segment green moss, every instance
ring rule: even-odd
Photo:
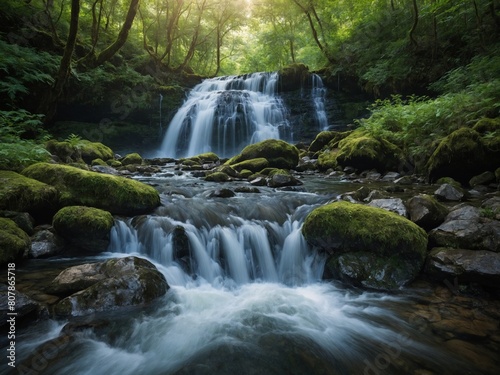
[[[229,177],[226,173],[222,172],[215,172],[206,176],[205,179],[207,181],[220,182],[224,182],[229,180]]]
[[[301,63],[294,63],[282,68],[279,72],[280,85],[280,89],[284,91],[294,90],[302,88],[303,84],[309,76],[309,70],[307,66]]]
[[[428,177],[432,181],[444,176],[451,177],[465,184],[474,176],[488,169],[490,162],[488,159],[484,143],[479,133],[469,128],[460,128],[444,138],[431,156],[427,164]]]
[[[60,142],[55,140],[51,140],[46,143],[46,148],[51,154],[56,156],[64,163],[78,162],[82,162],[81,154],[79,149],[70,143],[66,141]]]
[[[52,211],[56,206],[58,202],[58,192],[54,187],[11,171],[0,171],[0,210],[9,210],[23,212],[28,212],[35,215],[39,212],[46,211]]]
[[[351,131],[342,132],[332,131],[322,131],[317,135],[315,139],[311,144],[309,148],[309,152],[316,152],[322,150],[326,146],[332,149],[338,147],[338,142],[345,138],[353,132]]]
[[[109,211],[114,214],[134,215],[149,212],[160,204],[160,199],[157,191],[152,187],[141,182],[119,176],[115,176],[88,171],[84,171],[73,167],[63,165],[43,163],[37,163],[25,169],[21,174],[53,186],[60,192],[60,202],[61,206],[80,205],[99,208]]]
[[[498,117],[496,118],[483,118],[478,121],[473,127],[472,129],[480,134],[493,133],[497,131],[500,131],[500,118]]]
[[[114,168],[117,168],[122,166],[122,163],[120,161],[116,160],[108,160],[106,163],[110,166]]]
[[[29,250],[31,243],[29,236],[15,224],[12,220],[4,218],[0,218],[0,265],[3,265],[9,262],[15,261],[21,257],[24,252]]]
[[[254,173],[250,170],[246,169],[242,169],[239,173],[242,178],[248,178]],[[499,170],[500,172],[500,169]]]
[[[336,157],[337,163],[343,167],[350,166],[360,170],[376,169],[380,171],[394,170],[397,169],[402,159],[402,151],[395,145],[383,139],[379,139],[366,134],[360,131],[353,131],[350,135],[343,139],[338,143],[339,151]]]
[[[110,231],[114,224],[114,219],[110,212],[92,207],[78,206],[67,206],[57,212],[53,219],[53,226],[57,233],[68,238],[86,236],[91,235],[95,237],[104,237],[109,234]]]
[[[98,165],[101,166],[108,166],[108,164],[101,159],[99,158],[97,159],[92,160],[91,165],[94,166]]]
[[[195,156],[195,157],[201,164],[208,163],[213,163],[219,161],[219,157],[214,153],[212,152],[208,152],[206,153],[200,154]]]
[[[96,159],[100,159],[105,160],[113,159],[114,155],[113,151],[110,148],[99,142],[91,142],[87,140],[82,140],[77,146],[80,151],[82,159],[88,164],[90,164],[92,160]]]
[[[457,181],[454,179],[450,177],[440,177],[436,182],[436,184],[449,184],[456,188],[460,190],[462,189],[462,185]]]
[[[397,214],[378,208],[341,201],[333,203],[314,209],[306,218],[302,231],[307,241],[313,245],[329,251],[343,252],[352,251],[368,251],[389,256],[396,252],[416,256],[421,259],[425,256],[427,245],[427,236],[425,231],[409,220]]]
[[[325,171],[326,170],[331,169],[335,169],[337,166],[337,156],[339,151],[340,150],[336,149],[335,150],[331,150],[323,152],[318,155],[318,160],[317,165],[318,169]]]
[[[121,161],[121,162],[123,166],[135,164],[142,164],[143,162],[143,160],[141,156],[137,153],[130,153],[132,154],[127,154]]]
[[[268,167],[269,163],[268,159],[262,158],[254,158],[256,159],[251,159],[242,161],[238,163],[233,164],[232,167],[236,170],[242,170],[244,169],[249,170],[253,172],[257,172],[262,170],[267,167]]]
[[[227,161],[226,164],[233,166],[247,160],[265,158],[268,162],[268,166],[271,167],[287,169],[293,169],[298,164],[299,158],[299,151],[296,147],[281,140],[269,139],[245,147],[240,154]]]

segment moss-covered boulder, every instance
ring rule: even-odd
[[[321,150],[326,146],[329,146],[330,148],[334,148],[338,147],[338,142],[345,138],[353,132],[351,131],[342,132],[332,131],[322,131],[316,136],[314,140],[309,147],[308,151],[314,153]]]
[[[197,164],[214,163],[220,160],[217,154],[216,154],[212,152],[209,152],[200,154],[197,155],[186,159],[194,160]]]
[[[410,219],[418,225],[426,230],[432,229],[440,225],[445,219],[448,212],[447,207],[440,203],[432,196],[425,194],[420,194],[409,199],[406,203]]]
[[[254,173],[258,172],[268,167],[269,165],[269,161],[265,158],[257,158],[253,159],[250,159],[239,162],[232,165],[233,168],[238,171],[247,170],[249,170]]]
[[[54,187],[31,178],[26,177],[13,171],[0,171],[0,210],[6,210],[30,213],[34,218],[42,218],[49,216],[55,212],[58,202],[58,191]]]
[[[99,158],[92,160],[91,165],[92,166],[108,166],[108,164],[103,160]]]
[[[114,158],[114,152],[107,146],[99,142],[93,142],[86,140],[82,140],[78,143],[77,147],[80,151],[81,157],[85,163],[89,164],[96,159],[109,160]]]
[[[289,186],[294,186],[299,185],[302,183],[294,177],[288,170],[278,169],[274,169],[265,174],[268,176],[267,181],[267,186],[275,188]]]
[[[61,206],[79,205],[100,208],[115,214],[128,215],[137,215],[149,212],[161,204],[158,192],[152,187],[143,183],[127,178],[83,170],[69,166],[45,163],[36,163],[23,170],[23,175],[53,186],[59,191],[59,202]]]
[[[121,161],[122,165],[125,166],[130,165],[139,164],[139,165],[143,163],[143,158],[137,153],[129,153],[131,154],[127,154]]]
[[[226,173],[222,172],[215,172],[207,175],[205,178],[206,181],[219,182],[224,182],[229,181],[230,178]]]
[[[395,145],[384,139],[378,139],[372,136],[366,134],[360,131],[355,131],[338,143],[339,150],[336,156],[336,163],[343,167],[349,166],[362,171],[363,170],[375,169],[379,171],[397,170],[401,163],[402,159],[402,151]]]
[[[235,165],[241,165],[240,163],[244,161],[263,158],[268,161],[268,167],[287,169],[293,169],[298,164],[299,158],[299,150],[294,146],[284,141],[275,139],[269,139],[245,147],[240,154],[228,160],[226,164],[233,166],[236,169]],[[253,171],[257,170],[245,167],[245,169],[249,169]]]
[[[327,150],[323,152],[318,155],[317,164],[318,169],[322,171],[325,171],[329,169],[334,169],[338,166],[337,161],[337,156],[340,150],[336,149],[332,149],[334,150]]]
[[[109,244],[110,232],[114,224],[113,216],[107,211],[91,207],[79,206],[67,206],[58,211],[54,217],[52,224],[57,234],[66,239],[70,244],[79,249],[92,252],[101,252],[106,250]]]
[[[329,254],[327,268],[332,277],[365,287],[379,289],[393,289],[401,287],[414,279],[420,271],[424,263],[427,247],[427,235],[424,230],[409,220],[399,215],[382,209],[346,202],[335,202],[315,209],[307,216],[302,229],[303,235],[308,243]]]
[[[56,156],[60,161],[65,163],[76,162],[82,161],[81,154],[80,150],[73,145],[69,142],[65,141],[60,142],[56,140],[50,140],[46,143],[45,147],[51,154]]]
[[[23,256],[23,254],[28,252],[31,245],[31,242],[29,236],[15,224],[12,220],[4,218],[0,218],[0,265],[4,265],[9,262],[14,262]]]
[[[434,181],[443,176],[451,177],[463,184],[466,184],[475,175],[488,170],[490,163],[488,159],[485,145],[479,133],[469,128],[460,128],[443,139],[431,156],[427,164],[428,177],[430,181]]]

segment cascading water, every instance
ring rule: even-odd
[[[318,125],[318,130],[323,131],[328,129],[328,120],[325,109],[325,101],[326,89],[320,76],[314,73],[311,75],[312,83],[312,98],[316,112],[316,118]]]
[[[271,138],[280,139],[291,141],[291,134],[286,116],[286,110],[281,99],[276,94],[276,87],[278,79],[278,73],[255,73],[243,76],[219,77],[205,80],[191,91],[188,98],[171,121],[165,136],[158,156],[164,156],[177,158],[195,155],[206,152],[213,152],[222,157],[230,157],[235,155],[247,145]]]
[[[132,254],[150,259],[165,276],[171,288],[166,295],[147,308],[115,311],[84,319],[82,327],[90,327],[78,333],[61,349],[56,348],[50,362],[36,363],[36,373],[42,375],[235,375],[292,375],[317,374],[340,375],[363,374],[368,375],[426,373],[428,369],[440,374],[469,374],[467,366],[454,359],[437,344],[428,340],[398,312],[413,308],[401,298],[382,293],[361,292],[321,280],[325,258],[307,246],[300,230],[305,217],[315,207],[329,201],[334,196],[299,192],[279,192],[262,186],[260,194],[238,193],[233,199],[211,198],[209,192],[221,185],[199,184],[192,177],[152,178],[159,187],[163,186],[162,205],[153,214],[127,219],[117,219],[111,234],[110,257]],[[58,336],[65,322],[48,321],[17,335],[17,350],[26,356],[42,343]]]

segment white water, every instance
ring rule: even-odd
[[[312,74],[312,97],[314,105],[316,112],[316,118],[318,125],[318,130],[323,131],[328,129],[328,120],[325,109],[325,101],[326,89],[320,76],[316,74]]]
[[[190,93],[188,98],[169,124],[158,156],[162,156],[179,158],[207,152],[214,152],[221,157],[230,157],[235,155],[247,145],[271,138],[291,141],[289,126],[286,116],[286,110],[281,99],[276,96],[276,86],[279,75],[275,73],[255,73],[244,76],[232,76],[207,79],[195,87]]]

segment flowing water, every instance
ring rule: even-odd
[[[220,157],[232,157],[249,144],[272,138],[292,141],[292,136],[286,114],[286,109],[281,99],[277,94],[278,73],[273,73],[255,73],[243,76],[237,76],[219,77],[205,80],[193,89],[183,105],[178,111],[170,123],[158,156],[165,157],[185,157],[207,152],[214,152]]]
[[[403,296],[361,291],[321,280],[325,258],[308,247],[300,231],[305,216],[315,207],[329,201],[345,188],[342,183],[330,182],[328,192],[322,194],[324,181],[312,185],[305,181],[304,192],[284,191],[262,188],[260,193],[239,193],[233,198],[210,198],[210,193],[221,186],[214,183],[202,183],[188,175],[169,177],[160,174],[149,179],[162,193],[162,206],[153,214],[117,220],[112,232],[110,250],[104,257],[118,257],[133,254],[152,260],[165,276],[172,289],[150,307],[119,310],[83,318],[85,327],[98,327],[79,331],[72,342],[56,341],[66,322],[46,321],[24,330],[17,338],[17,351],[25,369],[36,366],[36,374],[65,375],[87,375],[248,374],[415,374],[426,369],[438,374],[475,374],[473,370],[414,328],[403,311],[411,311],[411,302]],[[189,243],[187,256],[175,249],[173,232],[181,226]],[[41,345],[49,347],[45,359],[39,360],[28,355]],[[232,182],[231,187],[235,189],[245,182]]]

